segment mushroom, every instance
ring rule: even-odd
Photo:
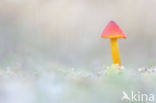
[[[121,29],[114,21],[110,21],[107,25],[102,33],[101,37],[106,39],[110,39],[111,43],[111,47],[113,60],[114,64],[117,64],[121,66],[120,54],[118,42],[118,39],[122,39],[122,38],[126,39],[127,37],[123,31]]]

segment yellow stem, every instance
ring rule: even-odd
[[[120,54],[119,47],[117,39],[111,39],[111,47],[113,60],[114,64],[119,64],[121,66]]]

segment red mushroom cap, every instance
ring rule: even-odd
[[[113,39],[117,38],[115,39],[121,39],[122,38],[126,39],[127,37],[123,31],[121,29],[114,21],[110,21],[107,25],[103,32],[101,36],[103,38],[115,38]]]

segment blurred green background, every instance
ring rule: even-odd
[[[156,53],[155,43],[156,31],[155,27],[156,23],[156,0],[0,0],[0,103],[98,103],[135,103],[137,102],[125,101],[121,101],[122,93],[124,91],[129,94],[131,91],[156,95],[155,83],[156,79],[155,72],[156,74],[156,66],[154,66],[156,61]],[[125,67],[125,69],[122,73],[116,74],[117,69],[124,69],[124,67],[109,67],[112,63],[112,58],[111,54],[110,41],[101,38],[102,31],[110,20],[116,21],[126,34],[128,38],[125,40],[119,40],[120,51],[121,55],[122,63]]]
[[[126,40],[119,40],[121,56],[123,65],[133,67],[138,67],[155,63],[156,59],[155,36],[156,31],[155,27],[156,23],[156,11],[155,13],[156,5],[156,0],[90,0],[1,0],[0,3],[0,66],[13,65],[16,63],[20,63],[24,68],[30,68],[35,65],[46,63],[63,65],[69,67],[91,67],[105,65],[112,65],[112,60],[110,46],[110,41],[103,39],[100,37],[103,30],[107,23],[111,20],[116,21],[127,35],[128,39]]]

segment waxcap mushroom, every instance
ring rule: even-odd
[[[123,38],[126,39],[127,37],[123,31],[121,29],[114,21],[110,21],[107,25],[106,27],[102,33],[101,37],[106,39],[110,38],[111,39],[119,39]]]

